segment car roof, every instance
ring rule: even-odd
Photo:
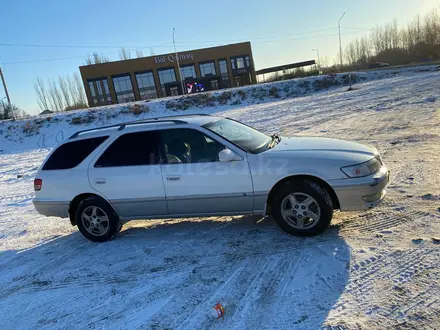
[[[70,140],[87,137],[87,138],[111,134],[115,132],[124,130],[126,127],[145,124],[153,124],[157,123],[170,124],[189,124],[197,126],[202,126],[206,124],[224,118],[205,114],[183,114],[185,115],[166,116],[162,117],[150,118],[142,120],[121,123],[113,125],[98,127],[79,131],[73,134],[69,139]]]

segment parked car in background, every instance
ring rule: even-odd
[[[93,241],[107,241],[120,230],[123,222],[138,219],[254,214],[265,216],[271,214],[280,227],[289,233],[302,236],[315,235],[324,231],[331,222],[334,210],[364,210],[376,206],[384,198],[389,176],[387,169],[374,147],[337,139],[310,137],[281,137],[276,134],[271,136],[231,119],[205,115],[173,116],[120,124],[77,132],[50,153],[37,173],[34,183],[35,195],[33,202],[38,212],[46,216],[69,217],[72,225],[76,225],[84,236]]]

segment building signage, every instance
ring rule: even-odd
[[[170,54],[168,55],[160,56],[156,56],[155,59],[155,63],[159,63],[176,62],[176,55],[174,54]],[[187,60],[189,59],[194,60],[193,53],[189,53],[185,54],[178,54],[178,59],[181,60]]]

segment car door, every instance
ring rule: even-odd
[[[161,216],[167,214],[167,209],[164,188],[159,161],[158,142],[158,131],[143,131],[127,133],[120,136],[98,157],[89,165],[89,178],[91,186],[105,196],[116,209],[122,218],[132,218]]]
[[[165,189],[168,208],[169,213],[173,215],[206,215],[239,213],[253,211],[253,188],[247,159],[243,157],[239,160],[220,163],[218,153],[226,147],[222,144],[198,130],[188,128],[160,129],[160,142],[162,157],[166,162],[162,166],[162,173]]]

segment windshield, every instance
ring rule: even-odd
[[[245,150],[251,153],[259,153],[267,150],[267,145],[271,142],[272,138],[259,131],[250,127],[235,121],[227,119],[222,119],[204,125],[203,127],[219,135],[228,140],[232,143]]]

